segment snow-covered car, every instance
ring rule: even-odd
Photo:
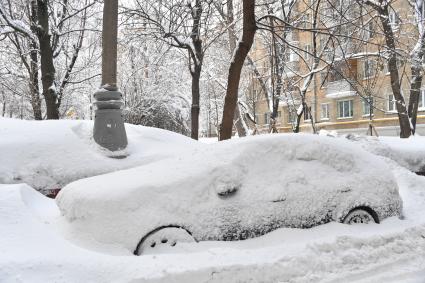
[[[397,165],[404,167],[413,172],[419,175],[425,175],[425,149],[424,147],[425,141],[424,137],[418,136],[413,136],[408,139],[401,139],[398,137],[391,137],[387,136],[375,137],[350,134],[343,136],[347,139],[362,146],[367,151],[376,155],[384,157],[394,161]]]
[[[161,159],[168,158],[200,146],[196,141],[182,135],[165,130],[137,125],[126,124],[127,135],[129,144],[124,152],[120,151],[117,155],[128,154],[127,158],[123,159],[109,158],[113,153],[107,151],[95,143],[92,137],[93,133],[93,121],[73,120],[53,120],[37,121],[10,119],[0,117],[0,184],[25,183],[46,195],[54,197],[57,192],[67,184],[80,179],[138,166]]]
[[[80,180],[67,185],[58,195],[57,202],[67,225],[79,235],[83,234],[102,243],[122,246],[138,255],[161,245],[174,245],[179,242],[214,240],[240,240],[258,236],[281,227],[307,228],[332,221],[347,223],[365,223],[373,221],[377,223],[388,217],[401,215],[402,203],[396,182],[390,170],[380,158],[365,151],[360,147],[345,140],[319,136],[299,134],[277,134],[239,139],[195,149],[185,157],[162,160],[143,166]]]

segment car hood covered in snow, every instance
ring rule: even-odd
[[[319,214],[324,209],[323,204],[332,200],[335,205],[342,205],[338,215],[334,215],[335,219],[346,213],[348,208],[357,205],[371,205],[380,215],[397,215],[401,209],[401,200],[398,194],[398,187],[391,172],[382,160],[347,141],[320,136],[297,134],[274,135],[251,137],[219,143],[193,149],[183,156],[162,160],[138,167],[80,180],[67,185],[58,196],[57,201],[59,208],[66,219],[65,223],[78,234],[84,234],[102,243],[120,245],[131,251],[145,234],[159,226],[170,224],[190,223],[204,228],[202,232],[196,232],[195,237],[199,239],[214,239],[214,235],[218,235],[217,227],[228,225],[239,225],[244,222],[254,226],[261,225],[264,210],[284,209],[288,219],[294,219],[284,225],[296,227],[300,208]],[[231,206],[226,200],[226,192],[237,190],[236,194],[230,198]],[[388,205],[393,205],[394,212],[384,211]],[[344,195],[344,198],[332,199],[336,195]]]

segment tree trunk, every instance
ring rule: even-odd
[[[419,97],[422,84],[423,77],[422,70],[422,64],[424,55],[425,43],[425,32],[422,31],[419,37],[417,44],[412,52],[411,59],[411,88],[409,100],[408,113],[411,120],[412,129],[412,133],[415,134],[416,126],[417,114],[419,101]]]
[[[197,0],[194,8],[192,11],[193,24],[191,38],[193,46],[192,53],[189,49],[189,58],[192,58],[193,62],[193,69],[189,63],[190,72],[192,77],[192,95],[191,118],[191,138],[198,140],[199,132],[199,124],[200,102],[200,88],[199,86],[203,60],[202,39],[200,38],[201,26],[202,5],[201,0]]]
[[[230,139],[232,135],[233,123],[235,109],[238,97],[238,93],[241,70],[246,57],[252,45],[256,29],[255,16],[255,0],[243,0],[243,28],[242,39],[238,44],[231,62],[229,70],[227,88],[223,112],[223,116],[220,131],[220,140]]]
[[[230,54],[234,54],[233,53],[236,47],[237,41],[236,34],[234,28],[234,23],[233,0],[227,0],[227,19],[229,43],[230,50]],[[247,130],[244,125],[243,117],[241,114],[240,109],[238,104],[237,102],[235,109],[235,113],[234,117],[236,129],[239,137],[243,137],[247,135],[248,134]]]
[[[48,0],[37,0],[38,28],[37,36],[39,40],[40,52],[42,80],[43,91],[43,95],[45,99],[47,111],[47,119],[59,119],[59,113],[57,103],[57,98],[55,82],[55,75],[56,73],[53,61],[53,52],[50,39],[52,38],[49,32],[49,23]]]
[[[234,15],[233,0],[227,0],[227,19],[226,19],[228,27],[228,32],[229,42],[230,52],[232,55],[236,47],[237,40],[235,31],[234,26]]]
[[[421,68],[419,67],[415,67],[413,62],[412,64],[411,71],[412,72],[411,76],[412,76],[409,102],[408,111],[409,117],[411,118],[412,130],[413,135],[415,132],[416,126],[417,114],[419,99],[420,91],[422,83],[422,79]]]
[[[274,56],[271,57],[272,63],[271,65],[273,66],[271,71],[272,73],[272,81],[274,85],[274,78],[276,78],[277,83],[276,92],[273,91],[272,104],[272,110],[271,119],[276,120],[278,113],[279,100],[282,87],[282,79],[280,69],[280,50],[276,41],[274,31],[274,22],[273,18],[270,18],[270,25],[272,33],[272,46],[271,46],[273,53]],[[284,38],[286,38],[286,33],[285,31]],[[277,121],[272,122],[275,124],[276,122]],[[274,90],[274,86],[273,84],[273,88]]]
[[[31,63],[30,85],[31,97],[31,103],[33,111],[34,119],[37,120],[42,120],[41,104],[40,93],[38,82],[39,81],[38,70],[38,56],[37,51],[32,48],[34,47],[31,43],[32,49],[30,53]]]
[[[294,133],[299,133],[300,129],[300,125],[301,119],[303,115],[305,110],[303,106],[303,110],[298,114],[297,112],[297,120],[295,126],[293,130]]]
[[[394,97],[397,101],[396,105],[397,109],[400,127],[400,138],[408,138],[412,132],[409,119],[408,113],[405,105],[405,101],[403,96],[401,92],[401,88],[399,74],[397,64],[397,58],[396,49],[393,31],[389,21],[389,15],[388,6],[383,6],[380,11],[381,17],[380,17],[384,32],[387,47],[391,53],[388,62],[388,68],[390,72],[391,87]]]
[[[239,137],[243,137],[247,136],[248,132],[244,124],[243,115],[241,115],[239,104],[237,103],[235,108],[235,112],[234,117],[236,129]]]
[[[38,66],[38,59],[37,44],[33,40],[29,39],[30,43],[30,81],[31,103],[35,120],[42,120],[41,103],[39,86],[38,81],[39,83]],[[37,28],[37,9],[36,0],[31,0],[31,13],[30,18],[31,30],[36,34]]]
[[[3,92],[2,96],[3,100],[2,111],[2,117],[4,117],[6,113],[6,98]]]
[[[199,132],[199,124],[200,102],[200,79],[201,67],[199,66],[195,66],[194,68],[194,72],[191,72],[192,80],[192,95],[191,116],[191,138],[197,140],[198,140]]]

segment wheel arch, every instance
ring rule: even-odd
[[[343,215],[341,216],[340,221],[341,222],[343,222],[346,216],[350,214],[352,212],[356,210],[363,210],[367,212],[372,216],[375,223],[379,224],[380,222],[379,216],[378,215],[376,211],[369,206],[367,205],[359,205],[352,208],[347,212]]]
[[[192,236],[196,243],[197,242],[199,241],[193,236],[192,232],[185,227],[181,225],[171,224],[168,225],[163,225],[156,228],[144,235],[138,243],[134,251],[133,250],[133,254],[137,256],[138,251],[143,242],[151,235],[163,229],[170,228],[179,228],[184,230],[191,236]]]

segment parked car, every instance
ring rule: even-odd
[[[400,166],[405,168],[419,175],[425,176],[425,149],[424,147],[425,139],[419,136],[415,136],[408,139],[401,139],[398,137],[390,137],[386,136],[376,137],[352,134],[346,134],[345,138],[360,145],[367,151],[379,156],[390,159]]]
[[[80,180],[67,185],[59,194],[56,200],[69,228],[103,243],[123,246],[138,255],[162,245],[173,246],[181,242],[217,240],[222,241],[241,240],[258,236],[282,227],[307,228],[332,221],[350,224],[357,223],[379,222],[388,217],[401,215],[402,201],[398,193],[398,186],[390,170],[380,158],[365,151],[360,147],[346,140],[305,134],[276,134],[236,139],[199,148],[183,157],[161,160],[143,166]]]

